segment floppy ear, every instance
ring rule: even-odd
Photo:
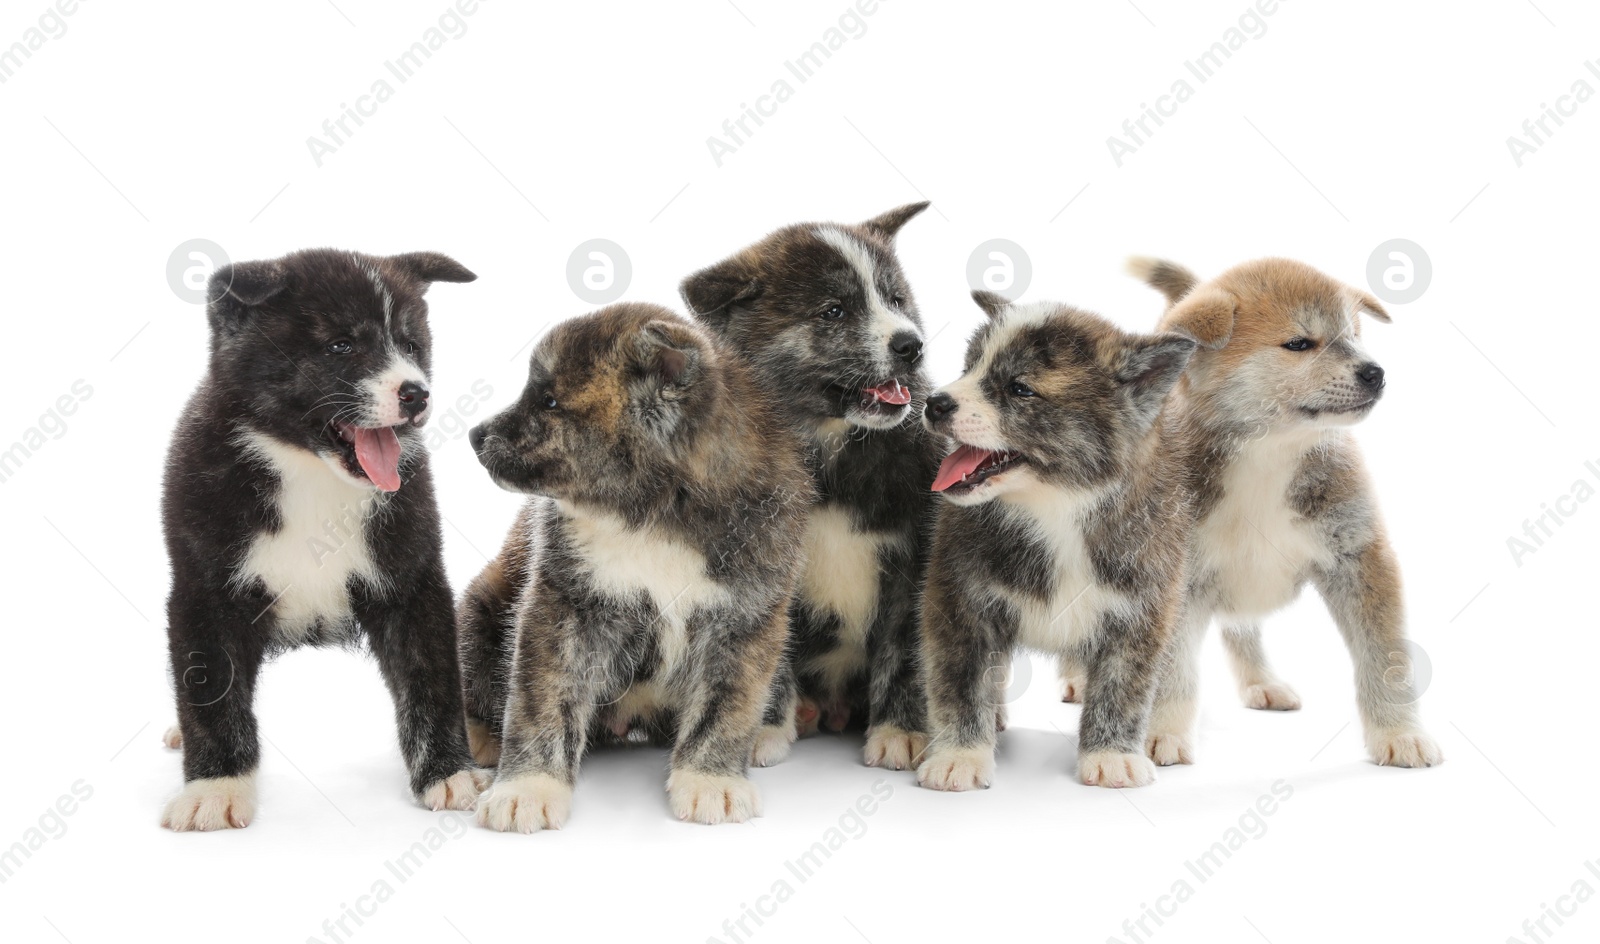
[[[1202,287],[1191,292],[1170,307],[1160,322],[1159,328],[1163,331],[1176,332],[1187,336],[1206,349],[1216,350],[1225,346],[1232,335],[1237,301],[1231,294],[1215,288]]]
[[[1128,272],[1162,293],[1166,298],[1169,306],[1173,305],[1195,288],[1199,281],[1193,273],[1180,265],[1164,260],[1147,257],[1130,257],[1126,263]]]
[[[889,242],[893,242],[898,231],[910,220],[932,205],[927,200],[898,207],[890,210],[861,224],[861,228],[874,233]]]
[[[972,295],[973,300],[985,313],[991,320],[998,319],[1010,305],[1009,300],[998,294],[983,290],[973,290]]]
[[[1153,418],[1185,369],[1198,345],[1194,339],[1178,334],[1169,334],[1136,337],[1124,350],[1115,377],[1127,393],[1135,410],[1142,418]]]
[[[288,281],[281,265],[275,260],[229,263],[215,270],[208,281],[207,298],[212,305],[253,306],[260,305],[285,288]]]
[[[673,399],[692,386],[703,376],[709,349],[703,337],[690,325],[664,319],[655,319],[642,326],[630,341],[633,363],[652,389],[665,399]]]
[[[1369,293],[1358,290],[1354,290],[1357,311],[1364,311],[1379,321],[1385,323],[1391,323],[1392,319],[1382,304]]]
[[[433,252],[411,252],[388,257],[387,261],[396,268],[423,283],[442,282],[464,283],[475,281],[478,276],[445,254]]]
[[[721,329],[730,317],[733,309],[751,302],[761,296],[763,288],[757,271],[745,253],[741,253],[686,277],[680,285],[680,294],[694,317],[715,328]]]

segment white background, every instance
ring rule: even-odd
[[[77,780],[94,792],[0,888],[0,937],[20,941],[113,942],[142,927],[166,940],[332,940],[322,928],[387,878],[394,892],[343,941],[707,940],[786,878],[794,893],[743,940],[1109,939],[1185,877],[1195,892],[1147,941],[1504,941],[1581,880],[1599,889],[1593,786],[1594,582],[1600,503],[1586,503],[1520,567],[1506,541],[1581,480],[1600,488],[1593,380],[1595,163],[1600,104],[1586,103],[1518,168],[1505,140],[1583,77],[1600,14],[1578,1],[1284,3],[1207,84],[1182,68],[1237,21],[1245,0],[946,5],[890,0],[804,85],[783,69],[846,10],[845,0],[526,5],[490,0],[403,86],[382,67],[436,24],[445,2],[85,3],[0,89],[4,163],[4,446],[19,439],[81,378],[94,392],[0,489],[6,551],[0,847],[21,839]],[[900,249],[931,334],[931,374],[951,380],[978,312],[967,299],[966,259],[984,239],[1012,239],[1032,257],[1031,297],[1072,301],[1134,327],[1154,324],[1160,299],[1120,272],[1128,253],[1164,254],[1207,274],[1260,254],[1295,256],[1358,285],[1378,244],[1407,237],[1432,257],[1432,286],[1365,337],[1391,378],[1390,393],[1360,433],[1405,571],[1411,632],[1433,663],[1422,713],[1449,760],[1432,771],[1381,769],[1364,760],[1344,647],[1312,594],[1269,623],[1267,645],[1307,707],[1287,716],[1240,708],[1215,639],[1207,651],[1199,762],[1128,793],[1073,782],[1078,708],[1057,702],[1052,669],[1040,662],[1002,740],[997,785],[978,795],[940,795],[858,764],[859,738],[813,738],[780,767],[756,771],[767,815],[750,825],[709,828],[675,823],[665,806],[663,750],[603,752],[586,761],[567,829],[529,837],[460,830],[405,884],[384,867],[439,821],[409,799],[386,694],[371,661],[341,652],[294,652],[267,669],[257,705],[265,738],[258,819],[244,832],[175,835],[156,827],[181,765],[158,741],[173,714],[166,675],[158,485],[168,429],[204,366],[204,312],[169,289],[166,260],[187,239],[210,238],[242,261],[311,246],[449,252],[481,277],[431,293],[440,402],[484,380],[493,391],[477,417],[510,401],[523,380],[526,342],[553,321],[588,310],[566,282],[566,257],[587,238],[613,239],[632,257],[631,298],[677,306],[678,279],[786,222],[860,218],[925,196],[937,207],[905,229]],[[460,588],[497,545],[518,500],[493,488],[458,435],[435,450],[451,578]],[[1294,792],[1209,882],[1184,869],[1280,779]],[[785,870],[881,777],[894,792],[808,882]],[[1194,96],[1119,168],[1105,140],[1183,77]],[[395,94],[318,168],[305,140],[382,77]],[[781,77],[793,96],[718,168],[705,140]],[[6,2],[0,44],[22,39],[46,2]],[[1595,940],[1600,903],[1581,905],[1554,940]]]

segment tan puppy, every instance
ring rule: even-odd
[[[1296,261],[1268,259],[1245,263],[1206,283],[1172,263],[1138,259],[1130,269],[1165,294],[1170,304],[1159,328],[1188,335],[1200,344],[1175,395],[1190,437],[1183,444],[1196,510],[1185,621],[1172,642],[1170,664],[1158,691],[1147,748],[1157,764],[1192,763],[1197,698],[1197,656],[1202,636],[1213,618],[1234,629],[1232,653],[1246,698],[1299,700],[1271,674],[1254,632],[1261,619],[1291,603],[1308,582],[1321,594],[1352,655],[1367,751],[1378,764],[1414,767],[1442,763],[1441,749],[1420,725],[1405,633],[1400,577],[1357,446],[1347,430],[1370,412],[1384,390],[1384,371],[1360,346],[1359,312],[1390,321],[1378,300]]]

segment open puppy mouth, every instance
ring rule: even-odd
[[[968,445],[960,445],[943,460],[932,486],[932,491],[958,495],[972,491],[984,482],[1027,461],[1026,456],[1011,450],[990,450]]]
[[[910,388],[893,377],[877,384],[860,388],[856,392],[860,398],[855,405],[859,412],[870,415],[892,416],[904,410],[911,400],[912,396]]]
[[[401,446],[397,431],[410,423],[386,427],[369,428],[342,421],[335,421],[328,426],[328,437],[340,456],[346,470],[354,477],[367,479],[377,488],[386,492],[398,491],[401,484],[399,469]]]

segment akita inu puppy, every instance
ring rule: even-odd
[[[1074,654],[1088,667],[1079,740],[1078,775],[1086,784],[1116,787],[1145,785],[1155,772],[1145,752],[1147,720],[1165,649],[1181,615],[1190,509],[1172,440],[1178,433],[1164,405],[1196,345],[1177,334],[1134,336],[1085,311],[1054,303],[1011,304],[999,296],[977,291],[973,297],[991,318],[970,341],[963,376],[928,398],[925,421],[930,429],[954,441],[931,487],[943,497],[922,602],[921,630],[932,740],[916,774],[922,785],[951,791],[986,787],[993,781],[997,709],[1014,648]]]
[[[680,289],[693,314],[743,354],[763,383],[777,397],[783,418],[810,445],[810,466],[820,497],[808,521],[804,568],[795,601],[786,670],[779,675],[755,763],[771,764],[786,755],[797,733],[844,729],[853,718],[867,723],[866,764],[906,769],[922,749],[924,699],[917,672],[916,599],[932,517],[928,487],[939,459],[935,441],[915,420],[928,389],[922,366],[923,324],[895,251],[895,236],[927,203],[896,208],[861,224],[799,224],[786,227],[723,261],[685,279]]]
[[[500,553],[471,584],[461,606],[460,635],[476,753],[485,762],[498,752],[497,778],[478,804],[478,820],[495,829],[527,832],[564,825],[581,756],[591,734],[640,724],[676,734],[667,788],[677,817],[703,823],[740,822],[760,813],[759,797],[746,772],[783,646],[811,487],[798,439],[774,416],[767,386],[757,383],[741,360],[685,319],[654,305],[619,304],[558,325],[535,347],[526,388],[517,403],[470,431],[470,442],[493,480],[507,490],[535,495],[522,509]],[[503,644],[508,615],[515,624],[512,645]]]
[[[255,774],[260,752],[253,698],[263,661],[301,645],[368,645],[394,699],[400,742],[415,797],[433,809],[471,809],[478,790],[461,721],[462,701],[453,636],[453,605],[442,559],[440,523],[420,429],[433,413],[429,403],[430,334],[425,294],[432,282],[471,282],[474,274],[437,252],[383,257],[323,249],[221,267],[209,280],[210,368],[180,417],[167,458],[162,515],[173,580],[166,613],[179,723],[165,738],[183,751],[184,790],[167,805],[162,823],[175,830],[246,827],[255,815]]]
[[[1385,390],[1385,372],[1360,346],[1360,313],[1390,321],[1378,300],[1296,261],[1269,258],[1237,266],[1207,284],[1174,263],[1135,259],[1129,268],[1165,294],[1170,305],[1159,326],[1194,337],[1200,344],[1173,400],[1190,432],[1185,462],[1197,513],[1185,623],[1176,636],[1151,723],[1149,751],[1158,764],[1192,763],[1199,643],[1213,617],[1234,630],[1230,647],[1246,700],[1298,699],[1271,674],[1259,645],[1259,620],[1291,603],[1307,583],[1317,588],[1353,655],[1358,701],[1368,753],[1379,764],[1413,767],[1441,763],[1443,754],[1419,721],[1405,633],[1399,571],[1349,427],[1368,415]]]

